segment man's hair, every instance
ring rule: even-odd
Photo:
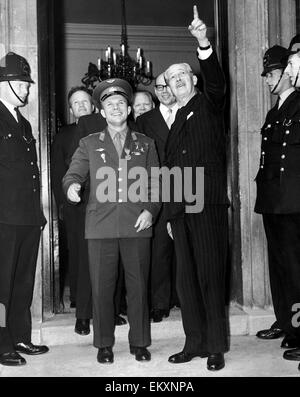
[[[168,79],[167,75],[169,71],[169,69],[176,65],[184,65],[184,66],[189,73],[194,74],[192,69],[190,65],[187,63],[181,62],[183,63],[178,63],[170,65],[165,71],[164,73],[164,77],[167,84],[168,83]]]
[[[151,92],[146,90],[136,90],[138,91],[134,92],[132,99],[132,106],[134,103],[135,99],[138,94],[145,94],[153,104],[155,104],[153,96]]]
[[[83,86],[74,86],[69,90],[67,98],[69,106],[70,106],[70,99],[74,93],[79,92],[77,91],[82,91],[87,93],[91,98],[92,96],[92,91],[87,88]]]

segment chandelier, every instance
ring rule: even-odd
[[[111,78],[119,78],[127,80],[135,90],[139,84],[150,85],[153,79],[151,62],[144,59],[142,48],[137,48],[136,58],[132,59],[128,53],[127,32],[125,10],[125,0],[121,0],[122,17],[121,50],[118,55],[109,44],[105,52],[105,61],[98,57],[97,65],[90,62],[88,67],[88,71],[81,80],[86,87],[93,90],[100,81]]]

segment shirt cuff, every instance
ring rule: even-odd
[[[213,51],[211,46],[210,48],[206,50],[201,50],[198,46],[197,50],[198,54],[198,58],[201,60],[205,60],[209,58]]]

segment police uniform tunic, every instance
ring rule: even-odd
[[[280,108],[275,107],[269,111],[261,131],[262,138],[261,147],[260,167],[256,177],[257,189],[257,196],[255,206],[255,212],[262,214],[267,239],[271,290],[275,314],[281,328],[289,335],[296,337],[300,341],[300,330],[292,326],[292,317],[294,313],[292,309],[293,304],[300,301],[300,178],[300,93],[295,91],[289,95]]]
[[[153,140],[141,134],[131,131],[127,132],[122,154],[120,158],[109,133],[106,129],[100,133],[92,134],[85,138],[81,139],[79,147],[75,153],[68,171],[63,180],[64,191],[67,192],[70,185],[74,183],[83,184],[89,175],[90,181],[90,194],[86,212],[86,220],[85,235],[88,240],[90,269],[93,299],[93,315],[94,345],[99,348],[114,345],[114,297],[118,273],[119,255],[124,266],[128,308],[127,313],[130,326],[129,339],[130,344],[134,346],[145,347],[150,344],[150,325],[147,300],[147,289],[150,260],[150,239],[152,232],[152,227],[138,233],[134,226],[141,212],[146,208],[155,218],[159,211],[160,206],[158,194],[159,184],[157,177],[151,178],[151,167],[159,167],[158,159]],[[138,167],[147,171],[147,180],[141,184],[140,192],[144,195],[144,199],[133,201],[129,193],[139,178],[132,176],[127,176]],[[104,202],[104,195],[110,195],[108,201]],[[151,201],[151,195],[156,196],[156,202]],[[147,182],[151,182],[147,190]]]
[[[31,341],[31,319],[30,310],[40,234],[40,229],[46,222],[41,209],[40,196],[40,183],[35,142],[29,122],[19,114],[18,123],[6,106],[0,100],[0,183],[1,187],[0,202],[0,303],[4,305],[6,312],[6,322],[5,327],[0,328],[0,353],[12,351],[15,343],[22,342],[26,343]]]

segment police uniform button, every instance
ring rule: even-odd
[[[265,152],[264,151],[260,154],[265,155]]]
[[[36,175],[33,175],[33,179],[36,179]]]
[[[262,165],[259,167],[262,169],[265,167]]]
[[[285,159],[285,157],[287,156],[283,155],[282,154],[281,159]]]
[[[290,133],[289,129],[288,131],[287,129],[285,133],[288,135]]]
[[[33,166],[34,164],[34,162],[29,163]]]
[[[37,190],[38,189],[33,189],[33,192],[36,192]]]
[[[284,168],[283,167],[279,170],[282,172],[284,172]]]
[[[12,136],[12,134],[8,134],[8,138],[11,138]]]
[[[271,124],[269,124],[268,123],[267,128],[271,128]]]
[[[186,154],[188,152],[186,150],[182,150],[182,154]]]
[[[264,140],[267,141],[267,137],[264,137]]]
[[[279,121],[276,121],[276,124],[279,124]]]
[[[286,142],[285,142],[281,145],[285,147],[287,144]]]
[[[30,150],[30,148],[27,148],[28,153]]]

